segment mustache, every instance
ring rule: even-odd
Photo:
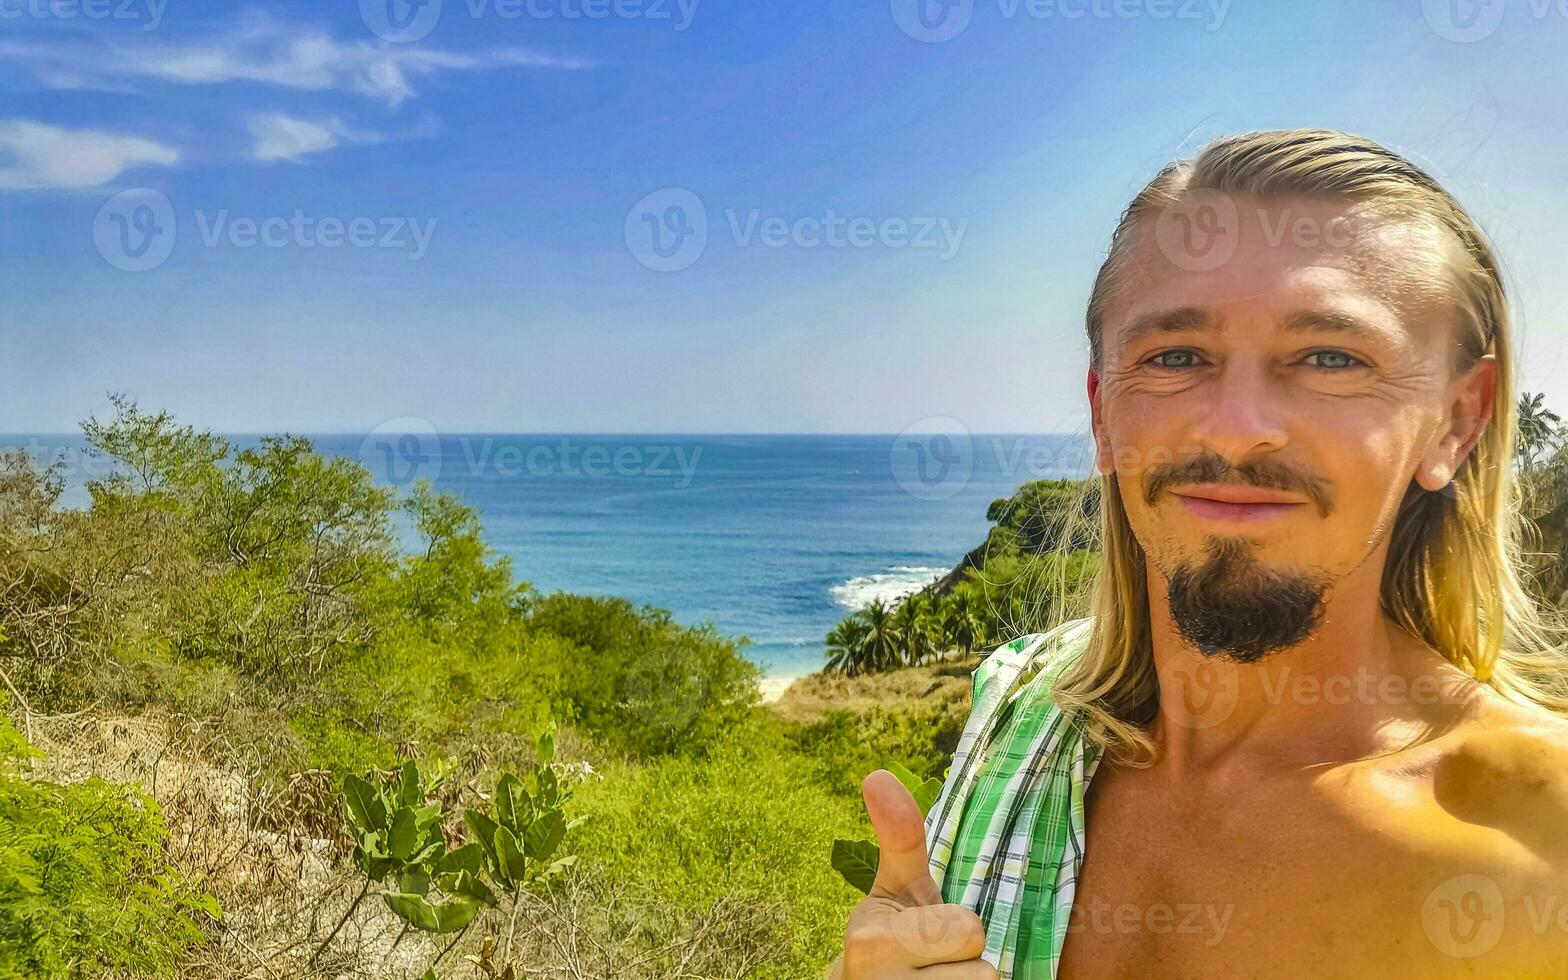
[[[1151,466],[1144,474],[1144,501],[1152,507],[1161,492],[1173,486],[1203,483],[1248,485],[1260,488],[1302,493],[1313,502],[1321,516],[1326,516],[1334,510],[1335,496],[1332,484],[1326,479],[1302,472],[1282,462],[1270,460],[1257,460],[1234,464],[1216,454],[1208,453],[1194,456],[1182,461]]]

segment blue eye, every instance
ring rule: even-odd
[[[1316,358],[1322,359],[1315,366],[1324,370],[1340,370],[1351,367],[1361,365],[1361,361],[1342,351],[1327,350],[1315,352],[1309,355],[1307,359]]]
[[[1196,353],[1190,350],[1180,349],[1174,349],[1151,356],[1146,363],[1153,363],[1156,367],[1173,368],[1192,367],[1196,360]]]

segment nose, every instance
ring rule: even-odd
[[[1198,396],[1207,400],[1200,412],[1192,434],[1198,444],[1234,463],[1261,454],[1277,451],[1287,444],[1289,437],[1283,392],[1260,359],[1231,358],[1215,379],[1203,387]]]

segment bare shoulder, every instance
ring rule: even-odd
[[[1485,976],[1568,976],[1568,721],[1542,709],[1491,699],[1453,733],[1432,771],[1432,792],[1436,804],[1473,832],[1462,837],[1473,848],[1456,874],[1434,888],[1422,909],[1428,936],[1441,946],[1445,936],[1461,942],[1461,949],[1444,951],[1465,958]]]
[[[1432,791],[1435,802],[1452,816],[1467,823],[1493,828],[1523,848],[1536,875],[1561,879],[1568,874],[1568,762],[1568,720],[1537,707],[1511,703],[1495,696],[1489,697],[1445,739],[1432,768]]]
[[[1492,696],[1476,709],[1472,717],[1457,727],[1438,766],[1437,777],[1457,783],[1455,790],[1470,785],[1502,793],[1515,802],[1531,800],[1562,806],[1568,815],[1568,718],[1531,706],[1516,704]]]

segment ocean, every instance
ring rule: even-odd
[[[418,419],[404,419],[365,435],[311,435],[319,452],[361,459],[382,483],[404,487],[423,477],[478,510],[489,545],[512,560],[517,577],[541,590],[617,596],[668,610],[682,624],[713,623],[721,634],[750,640],[745,652],[773,678],[818,670],[824,659],[824,636],[837,622],[871,599],[895,599],[945,573],[984,538],[987,506],[1029,480],[1086,475],[1090,461],[1083,438],[1059,435],[971,435],[932,426],[898,435],[440,435]],[[83,456],[81,437],[0,436],[0,445],[29,448],[40,456],[62,453],[67,463],[67,507],[86,504],[85,482],[104,466]],[[235,436],[236,445],[253,445],[256,436]]]

